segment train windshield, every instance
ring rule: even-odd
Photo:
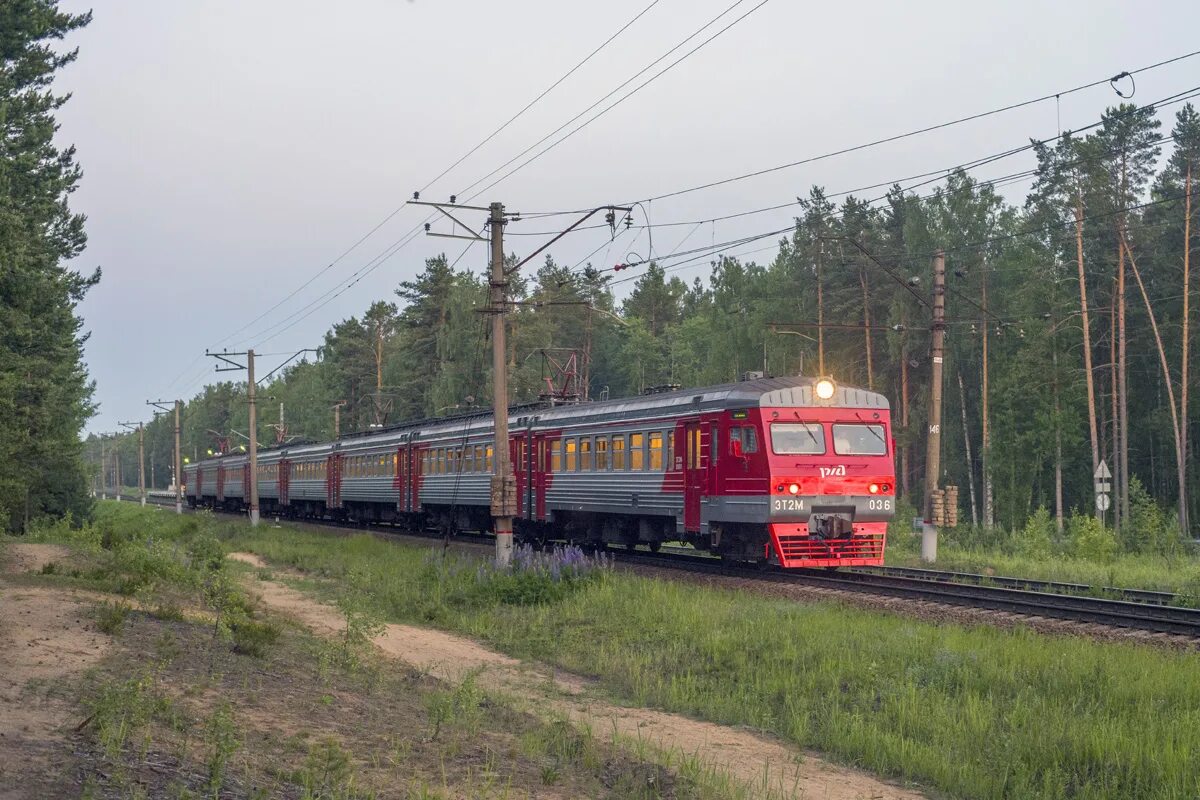
[[[832,428],[835,453],[842,455],[884,455],[888,452],[883,426],[878,424],[834,424]]]
[[[826,450],[823,426],[819,423],[773,423],[770,430],[772,449],[775,454],[794,455],[792,454],[813,455],[825,454]]]

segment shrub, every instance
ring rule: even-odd
[[[1043,505],[1027,520],[1024,528],[1015,535],[1015,549],[1018,554],[1029,557],[1043,559],[1047,558],[1052,554],[1055,525],[1048,510]]]
[[[232,625],[233,650],[238,653],[258,658],[264,657],[268,649],[278,641],[280,634],[279,627],[269,622],[258,622],[250,620],[240,620]]]
[[[1069,520],[1067,528],[1071,554],[1077,557],[1104,563],[1112,563],[1118,550],[1118,543],[1113,532],[1091,514],[1074,513]]]
[[[106,601],[100,604],[96,610],[97,627],[103,632],[110,635],[116,635],[120,630],[130,612],[130,607],[123,602],[111,603]]]
[[[501,569],[487,563],[479,567],[475,584],[469,592],[477,599],[491,600],[511,605],[538,605],[558,602],[580,588],[601,578],[611,567],[610,559],[602,553],[590,557],[579,547],[571,545],[538,552],[526,544],[515,548],[511,569]]]

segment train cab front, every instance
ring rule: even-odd
[[[888,521],[894,516],[896,503],[895,478],[889,415],[886,405],[855,407],[834,402],[834,396],[820,397],[830,389],[818,382],[813,389],[819,404],[811,406],[762,409],[771,475],[769,490],[769,542],[773,559],[785,567],[881,566],[883,559]]]

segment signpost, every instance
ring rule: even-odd
[[[1112,490],[1112,475],[1105,461],[1101,460],[1094,473],[1095,501],[1096,510],[1102,515],[1110,508],[1111,504],[1110,494]]]

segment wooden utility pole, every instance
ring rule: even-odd
[[[115,433],[114,438],[113,454],[114,460],[115,490],[116,500],[120,503],[123,485],[120,462],[120,435]]]
[[[131,430],[136,430],[138,434],[138,469],[139,491],[139,501],[142,506],[146,505],[145,459],[144,448],[144,429],[142,423],[120,422],[121,426]]]
[[[1077,203],[1075,209],[1075,223],[1077,262],[1083,347],[1084,367],[1086,381],[1090,440],[1092,460],[1092,473],[1097,470],[1100,463],[1094,376],[1093,369],[1086,283],[1082,231],[1083,221],[1082,194],[1079,188]],[[1097,511],[1098,518],[1102,512]]]
[[[931,346],[931,378],[925,480],[924,515],[921,549],[922,561],[935,562],[937,553],[937,529],[933,522],[932,510],[934,493],[937,488],[940,470],[940,461],[945,319],[945,253],[940,249],[935,252],[933,259]]]

